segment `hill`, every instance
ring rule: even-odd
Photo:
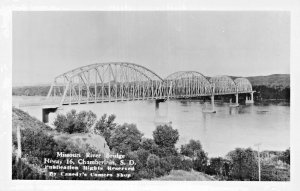
[[[12,129],[13,141],[17,142],[16,141],[16,130],[18,125],[23,132],[30,130],[36,135],[39,132],[45,135],[45,136],[49,136],[53,137],[54,140],[58,142],[63,142],[84,150],[86,146],[87,145],[88,145],[93,148],[97,151],[101,153],[109,153],[110,151],[107,145],[105,140],[102,136],[93,134],[85,133],[76,133],[74,134],[60,133],[54,130],[50,127],[37,119],[31,116],[27,113],[19,109],[13,107],[12,112]]]
[[[272,74],[274,75],[262,76],[258,76],[246,77],[251,83],[254,86],[265,86],[275,88],[277,87],[284,88],[290,87],[290,74]]]

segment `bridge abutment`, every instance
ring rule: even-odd
[[[42,109],[42,121],[45,123],[49,123],[49,114],[51,113],[55,113],[59,107],[60,106],[55,105],[53,106],[44,106]]]

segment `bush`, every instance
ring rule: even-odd
[[[193,161],[193,168],[198,171],[202,172],[206,172],[205,171],[207,167],[207,164],[208,160],[207,153],[206,153],[202,150],[197,150],[195,155],[195,159]]]
[[[181,146],[181,154],[189,157],[193,157],[195,156],[195,152],[198,151],[202,151],[202,146],[200,142],[201,141],[196,141],[191,139],[188,144],[184,145]]]
[[[136,151],[137,153],[138,158],[141,163],[143,167],[146,167],[147,160],[150,154],[150,152],[144,149],[140,149]]]
[[[251,148],[245,149],[238,148],[228,153],[227,156],[230,161],[232,165],[230,173],[231,178],[235,179],[244,180],[258,180],[258,165],[256,157],[257,152],[256,154]]]
[[[57,131],[60,132],[64,132],[65,129],[68,125],[68,121],[65,115],[61,114],[58,114],[54,122],[55,123],[53,123],[56,128]]]
[[[66,115],[62,114],[58,114],[53,123],[56,128],[57,132],[74,133],[84,133],[92,131],[91,129],[94,124],[96,120],[97,116],[91,111],[85,112],[87,111],[82,111],[77,114],[75,109],[70,111]]]
[[[210,160],[210,164],[206,170],[206,173],[209,174],[216,175],[223,178],[226,177],[228,177],[229,173],[229,169],[230,161],[227,160],[221,157],[217,157],[215,158],[211,158]]]
[[[179,138],[179,135],[178,130],[174,130],[171,126],[165,125],[161,126],[158,126],[154,132],[153,133],[154,142],[161,148],[175,148],[175,145]]]
[[[156,173],[154,172],[157,171],[158,168],[160,168],[160,161],[159,157],[153,154],[150,154],[147,159],[146,165],[148,170],[150,174],[150,176],[155,177]]]
[[[280,157],[279,156],[280,160],[281,160],[286,163],[289,164],[290,164],[290,148],[288,149],[282,153]]]
[[[21,135],[22,153],[24,155],[28,155],[33,157],[28,157],[29,160],[30,158],[30,162],[36,165],[41,165],[43,160],[43,158],[54,158],[56,155],[56,151],[57,143],[54,141],[53,136],[50,136],[46,134],[41,130],[37,131],[36,130],[26,129],[26,131],[21,131]]]
[[[110,138],[112,133],[112,131],[114,131],[116,127],[116,123],[114,123],[116,117],[115,115],[111,115],[107,117],[107,114],[104,114],[96,123],[94,129],[94,133],[101,135],[104,137],[109,147]]]
[[[289,181],[290,179],[290,169],[279,169],[277,168],[273,165],[262,165],[261,172],[261,180],[266,181]]]
[[[129,151],[133,151],[137,150],[140,146],[142,137],[143,135],[137,128],[135,124],[126,124],[126,123],[122,125],[117,127],[113,132],[110,138],[109,144],[110,148],[114,150],[116,152],[120,152],[124,154],[128,153]]]

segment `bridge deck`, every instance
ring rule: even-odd
[[[167,96],[151,97],[127,98],[114,98],[108,99],[110,98],[102,99],[96,99],[96,101],[94,97],[89,97],[89,99],[86,98],[88,97],[82,97],[81,101],[75,100],[70,101],[68,100],[67,100],[61,104],[64,105],[70,105],[85,104],[100,103],[119,102],[128,101],[147,100],[170,99],[190,98],[204,97],[213,96],[210,94],[193,94],[191,95],[183,95]],[[221,95],[232,95],[236,94],[236,92],[234,93],[219,93],[213,94],[214,96]],[[240,92],[237,94],[251,93],[255,92],[253,91],[249,91],[251,92]]]

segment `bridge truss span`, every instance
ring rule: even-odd
[[[228,76],[224,76],[207,77],[196,71],[180,71],[172,74],[163,79],[154,72],[142,66],[136,64],[123,62],[112,62],[110,63],[98,63],[76,68],[55,77],[47,96],[48,100],[60,105],[73,104],[96,103],[141,100],[152,100],[163,101],[167,99],[192,98],[195,97],[210,96],[213,100],[215,95],[221,95],[232,94],[236,95],[236,99],[238,102],[238,94],[247,93],[251,93],[251,100],[246,100],[250,103],[253,102],[253,93],[252,86],[248,79],[244,78],[237,78],[234,80]]]
[[[162,98],[165,94],[164,83],[163,79],[153,72],[145,67],[130,63],[121,63],[118,62],[114,63],[108,63],[94,64],[78,68],[57,76],[53,82],[47,97],[58,98],[60,99],[60,105],[70,104],[74,104],[106,102],[125,101],[151,99],[157,99]]]
[[[252,91],[252,86],[249,80],[245,78],[236,78],[234,81],[236,85],[237,89],[237,92],[252,92],[253,90]]]
[[[237,93],[237,88],[235,82],[228,76],[223,75],[219,76],[211,77],[209,81],[213,87],[215,96],[216,95],[233,94]]]
[[[166,84],[168,88],[168,97],[171,98],[193,97],[206,96],[211,95],[213,91],[212,87],[210,83],[204,75],[198,72],[194,71],[179,71],[181,72],[176,72],[168,76],[165,80]]]

